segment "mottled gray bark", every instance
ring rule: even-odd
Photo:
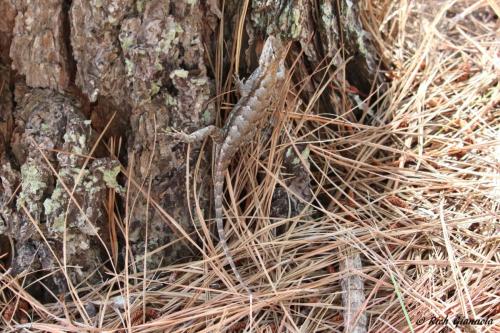
[[[250,23],[246,26],[252,42],[255,35],[270,34],[278,34],[286,38],[297,41],[309,60],[314,64],[318,64],[325,56],[333,59],[336,65],[340,64],[339,58],[333,58],[335,54],[343,47],[346,52],[345,57],[353,57],[352,61],[348,65],[348,75],[350,82],[361,90],[369,90],[371,84],[375,78],[376,64],[375,53],[367,32],[363,30],[360,19],[360,9],[357,1],[344,0],[340,1],[334,0],[323,0],[317,1],[303,0],[281,1],[255,0],[251,2]]]
[[[5,193],[15,193],[15,186],[20,182],[20,188],[14,203],[5,197],[1,213],[4,224],[4,234],[14,239],[16,244],[12,266],[13,273],[29,272],[35,269],[54,270],[58,272],[45,279],[55,293],[67,291],[66,278],[76,284],[86,279],[95,283],[100,281],[99,273],[109,242],[106,213],[104,207],[106,189],[114,184],[107,183],[116,176],[119,165],[106,158],[89,160],[85,157],[89,155],[96,138],[89,121],[85,119],[79,110],[79,104],[72,98],[46,89],[29,89],[16,99],[17,107],[14,116],[16,120],[15,134],[12,138],[11,146],[14,157],[9,159],[5,154],[0,174]],[[20,165],[20,172],[13,171],[13,165]],[[64,265],[71,267],[63,270]]]

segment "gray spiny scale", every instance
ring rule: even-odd
[[[264,117],[274,95],[278,93],[285,78],[284,60],[286,55],[285,49],[275,37],[270,36],[265,42],[259,61],[259,65],[246,81],[237,81],[242,96],[233,109],[223,129],[219,129],[213,125],[199,130],[189,135],[180,132],[171,134],[178,139],[188,142],[202,140],[208,135],[212,136],[216,142],[221,143],[214,138],[222,138],[222,143],[218,146],[214,174],[214,202],[218,235],[226,258],[239,283],[244,287],[251,297],[252,293],[241,277],[228,248],[223,222],[223,195],[224,175],[232,159],[241,146],[248,142],[252,137],[260,120]]]

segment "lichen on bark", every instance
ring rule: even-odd
[[[8,227],[16,217],[14,215],[16,190],[20,182],[20,173],[17,169],[10,153],[10,142],[14,124],[13,113],[13,95],[10,88],[10,70],[0,62],[0,235],[4,234],[8,231]]]
[[[74,0],[70,10],[71,32],[71,43],[75,60],[77,64],[76,83],[93,103],[99,95],[113,98],[119,106],[126,98],[126,86],[123,80],[125,67],[118,38],[121,22],[125,16],[130,14],[133,9],[134,0],[102,0],[96,1]]]
[[[29,89],[17,95],[16,124],[15,134],[12,144],[15,148],[17,161],[21,165],[20,170],[21,187],[15,205],[11,205],[2,211],[2,215],[7,223],[1,232],[16,240],[16,249],[12,266],[14,274],[35,269],[53,270],[57,271],[43,279],[47,283],[58,293],[66,291],[66,283],[61,272],[61,265],[67,265],[65,272],[72,283],[78,283],[86,279],[91,282],[98,282],[101,277],[97,273],[105,256],[105,248],[108,244],[107,216],[103,206],[109,180],[105,178],[107,171],[116,168],[117,162],[113,162],[108,159],[88,159],[96,137],[90,126],[90,121],[86,120],[79,110],[80,106],[73,98],[49,90],[39,89]],[[5,181],[8,174],[4,165],[0,174],[3,186],[16,181],[14,176],[9,182]]]
[[[187,160],[192,165],[199,154],[199,144],[194,145],[190,155],[186,156],[186,146],[172,141],[163,131],[167,128],[172,127],[189,132],[212,123],[214,119],[214,110],[212,105],[207,105],[211,85],[204,62],[204,51],[197,23],[203,17],[199,5],[186,1],[171,2],[159,0],[147,2],[142,12],[136,17],[129,18],[123,22],[120,35],[120,39],[127,65],[127,80],[131,89],[131,103],[134,107],[131,119],[131,127],[134,134],[128,160],[134,161],[132,176],[140,184],[145,184],[142,189],[147,195],[141,195],[131,214],[132,252],[142,256],[145,246],[149,251],[178,239],[179,233],[168,226],[163,215],[151,206],[151,202],[146,199],[148,195],[167,210],[186,231],[192,230],[191,212],[194,212],[194,207],[188,203],[186,192],[186,166]],[[171,262],[192,254],[183,243],[177,243],[154,256],[149,256],[147,260],[149,267],[157,267],[160,262]],[[208,206],[210,178],[199,179],[190,177],[190,182],[196,181],[201,203]],[[202,168],[209,168],[205,150]],[[193,202],[192,194],[188,194]]]
[[[127,158],[131,170],[131,187],[133,204],[128,214],[130,229],[129,239],[133,253],[138,256],[144,253],[144,246],[151,250],[177,239],[180,235],[167,226],[165,219],[151,204],[148,196],[169,213],[186,230],[192,226],[190,215],[193,207],[187,203],[185,192],[185,168],[187,159],[192,162],[199,154],[199,145],[194,146],[190,156],[186,156],[186,147],[175,143],[163,134],[163,130],[169,127],[190,131],[214,122],[214,106],[206,105],[212,89],[205,65],[205,53],[199,28],[203,15],[199,2],[158,0],[136,2],[123,0],[83,1],[74,0],[70,10],[71,26],[71,40],[77,68],[76,83],[91,101],[98,101],[103,97],[111,100],[115,107],[123,110],[121,116],[127,117],[130,123]],[[176,261],[180,252],[187,253],[185,247],[177,244],[148,260],[154,268],[159,261]],[[200,202],[209,202],[208,179],[196,180],[202,188]],[[208,167],[205,160],[203,167]]]
[[[281,0],[255,0],[251,2],[252,9],[249,20],[253,23],[246,26],[250,36],[250,43],[251,45],[256,35],[277,35],[284,39],[298,41],[309,58],[316,60],[317,55],[312,43],[310,42],[315,30],[312,19],[312,9],[310,1],[306,0],[280,1]]]
[[[348,78],[350,82],[364,92],[368,93],[372,83],[377,79],[374,74],[376,70],[376,53],[369,38],[369,34],[363,29],[360,19],[361,11],[357,1],[349,0],[336,1],[332,0],[322,0],[316,3],[306,0],[283,1],[277,0],[255,0],[251,2],[250,23],[246,26],[249,37],[249,44],[252,44],[257,35],[264,35],[268,34],[279,35],[285,39],[298,42],[308,59],[316,64],[325,57],[332,58],[343,47],[347,56],[354,57],[348,65]],[[341,65],[340,59],[333,59],[336,66]]]

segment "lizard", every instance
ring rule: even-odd
[[[231,112],[223,128],[212,125],[202,128],[190,134],[174,131],[170,134],[180,141],[190,143],[203,140],[210,135],[217,145],[214,171],[213,176],[215,219],[219,240],[226,258],[237,280],[246,290],[251,297],[251,291],[242,278],[229,251],[223,223],[223,190],[225,173],[232,159],[239,149],[252,138],[260,121],[264,117],[273,97],[283,84],[286,72],[284,62],[286,54],[285,49],[279,40],[273,36],[269,36],[265,42],[258,62],[258,66],[246,80],[239,80],[236,76],[236,84],[241,96]]]

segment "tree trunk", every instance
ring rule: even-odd
[[[201,255],[196,249],[201,243],[194,232],[197,219],[212,217],[211,178],[195,176],[194,169],[199,168],[198,174],[211,175],[211,149],[201,149],[201,144],[187,145],[171,141],[164,131],[170,128],[190,132],[210,124],[222,124],[227,115],[225,105],[236,102],[233,95],[224,93],[231,90],[233,73],[245,77],[255,68],[259,48],[268,34],[292,42],[287,64],[301,56],[292,78],[295,83],[312,74],[298,96],[306,103],[317,90],[326,71],[332,74],[344,60],[350,58],[344,80],[367,95],[375,79],[376,63],[368,35],[361,27],[361,13],[355,1],[308,0],[279,1],[253,0],[246,9],[243,1],[226,0],[223,9],[220,1],[46,0],[1,0],[0,11],[4,18],[0,23],[0,180],[0,232],[3,252],[9,250],[10,258],[4,262],[14,275],[39,270],[28,278],[33,281],[56,268],[63,268],[41,280],[57,295],[86,279],[93,284],[105,279],[103,261],[109,258],[118,266],[134,262],[137,272]],[[307,170],[292,163],[289,156],[289,186],[294,186],[306,201],[310,199]],[[272,197],[277,207],[285,207],[290,200],[297,201],[292,210],[275,208],[272,215],[284,218],[300,213],[304,206],[279,186]],[[320,110],[335,114],[331,99],[321,98]],[[116,233],[118,220],[125,228]],[[37,297],[50,298],[50,293],[44,292]],[[242,16],[245,29],[239,29]]]

